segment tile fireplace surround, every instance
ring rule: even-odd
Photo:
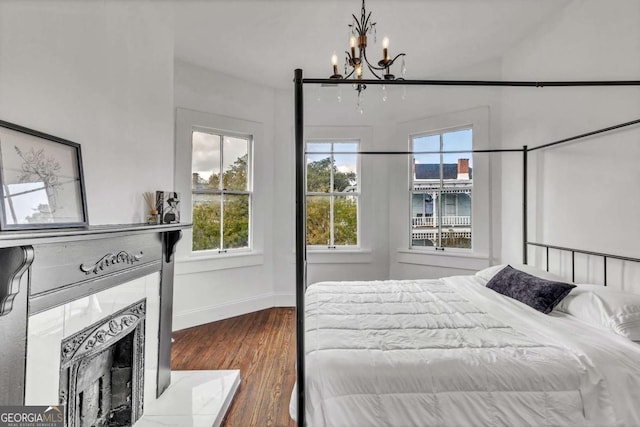
[[[170,372],[174,258],[175,247],[186,224],[170,225],[125,225],[22,232],[0,232],[0,406],[17,405],[52,405],[68,398],[62,390],[68,383],[67,377],[78,378],[79,387],[87,387],[80,400],[87,401],[87,395],[94,395],[91,410],[101,411],[105,393],[111,392],[110,385],[103,387],[103,379],[124,376],[125,390],[130,383],[141,385],[138,395],[143,396],[144,414],[137,425],[155,425],[155,420],[162,421],[163,426],[174,417],[182,426],[185,418],[205,420],[208,425],[221,421],[212,412],[225,409],[239,383],[238,371],[202,372]],[[70,349],[84,357],[75,366],[92,366],[91,373],[76,372],[72,376],[66,362]],[[191,395],[191,413],[170,412],[171,402]],[[141,354],[143,358],[143,371],[131,381],[132,372],[142,371],[122,363]],[[113,349],[97,351],[96,341],[106,342],[110,339],[114,341]],[[110,360],[109,370],[92,368],[101,360]],[[139,410],[132,410],[134,419],[140,415]],[[218,400],[211,409],[212,396]],[[199,398],[196,389],[206,394]],[[136,331],[128,335],[127,328]],[[129,343],[140,341],[136,347]],[[168,389],[172,379],[175,385]]]

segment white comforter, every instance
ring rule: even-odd
[[[358,282],[325,282],[312,285],[306,293],[306,418],[309,426],[640,426],[640,346],[559,316],[548,316],[485,288],[483,280],[475,276],[459,276],[437,280]],[[294,389],[291,410],[294,419],[296,397]]]

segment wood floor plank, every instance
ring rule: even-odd
[[[173,334],[174,341],[172,349],[172,370],[216,370],[239,369],[242,382],[234,400],[223,423],[223,427],[247,427],[251,426],[268,427],[295,427],[296,423],[289,416],[289,399],[295,380],[295,308],[272,308],[179,331]]]

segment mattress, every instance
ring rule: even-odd
[[[435,280],[348,282],[321,282],[308,287],[305,304],[306,422],[310,426],[640,426],[640,414],[634,402],[640,402],[640,346],[615,335],[601,332],[557,314],[545,315],[484,287],[483,279],[476,276],[458,276]],[[291,414],[295,418],[295,389],[291,401]]]

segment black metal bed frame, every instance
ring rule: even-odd
[[[295,175],[296,183],[295,188],[296,218],[295,230],[296,238],[295,250],[296,254],[296,337],[297,355],[296,359],[297,377],[297,425],[301,427],[305,426],[305,407],[304,310],[304,300],[306,288],[307,259],[306,248],[306,222],[304,116],[303,91],[304,84],[353,84],[353,80],[303,78],[303,69],[296,69],[294,73],[294,99]],[[528,246],[546,247],[546,267],[548,272],[549,264],[549,249],[572,252],[572,279],[575,279],[575,253],[599,256],[604,258],[604,286],[607,282],[607,259],[614,259],[626,261],[640,262],[640,258],[634,258],[537,243],[528,241],[527,228],[527,191],[528,157],[529,152],[550,147],[640,123],[639,119],[530,148],[526,145],[519,149],[497,149],[471,150],[472,153],[495,153],[522,152],[523,170],[522,224],[523,230],[523,263],[528,264]],[[541,88],[546,87],[612,86],[640,86],[640,80],[598,81],[502,81],[476,80],[370,80],[362,79],[357,82],[368,85],[407,85],[430,86],[476,86]],[[413,153],[409,151],[362,151],[357,154],[378,155],[408,155]]]
[[[549,255],[550,249],[571,253],[571,269],[572,281],[575,281],[575,253],[593,256],[602,257],[603,259],[603,285],[607,287],[607,261],[610,259],[615,259],[623,261],[636,262],[640,263],[640,258],[636,258],[604,253],[585,250],[538,243],[528,241],[526,245],[545,248],[545,252],[546,262],[545,266],[547,271],[549,271]]]

